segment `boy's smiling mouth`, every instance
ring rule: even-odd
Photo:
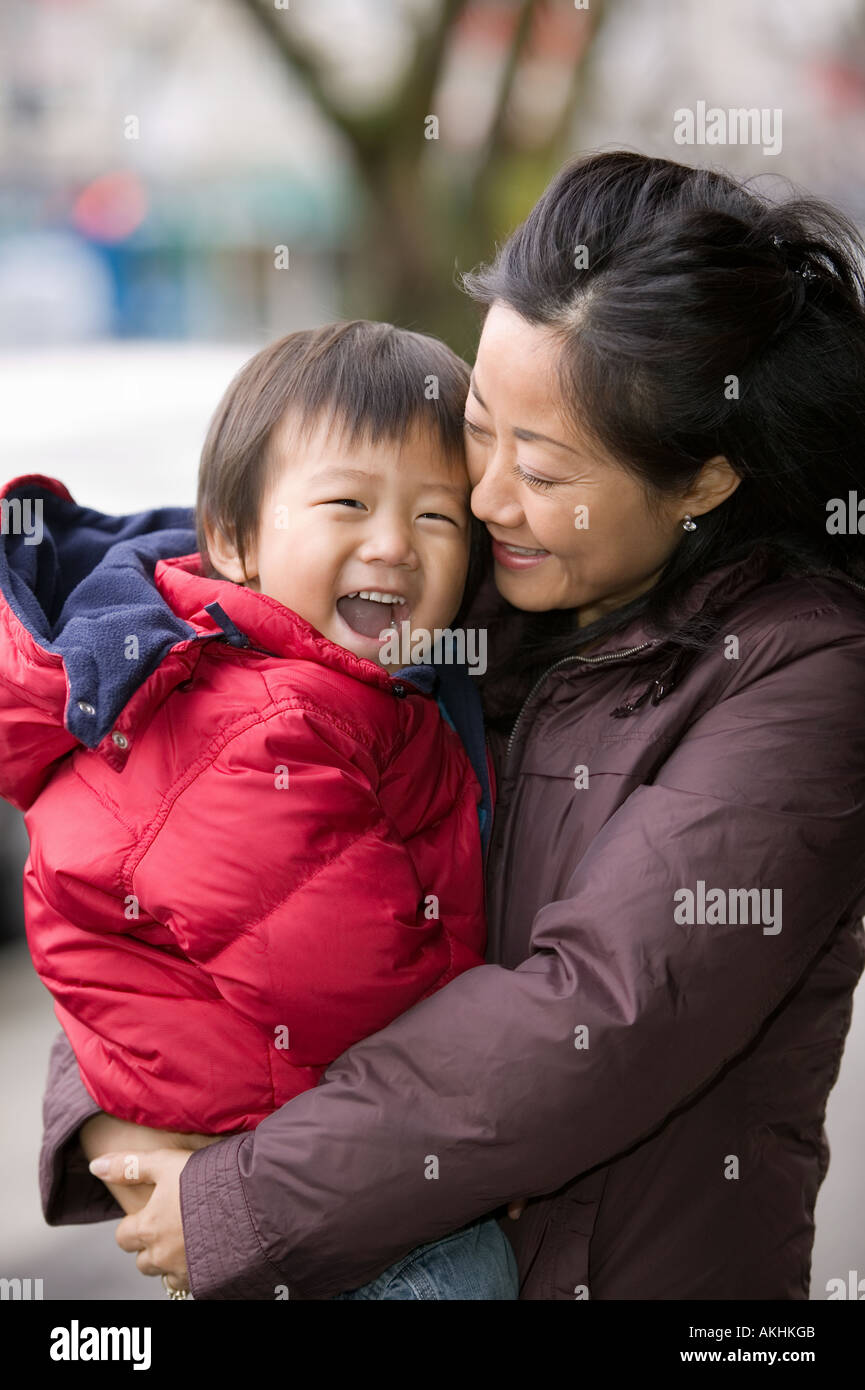
[[[403,594],[392,590],[360,590],[344,595],[337,600],[336,607],[339,616],[354,633],[376,641],[383,631],[409,618],[410,610],[409,603]]]

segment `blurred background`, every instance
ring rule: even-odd
[[[477,312],[454,285],[454,274],[490,257],[567,157],[615,146],[724,169],[783,196],[789,183],[828,198],[865,225],[865,1],[729,0],[589,0],[108,0],[3,0],[0,16],[0,450],[3,479],[36,471],[61,478],[79,501],[108,512],[193,501],[198,454],[208,419],[233,373],[263,342],[338,317],[376,317],[441,336],[470,361],[477,341]],[[36,1181],[41,1093],[55,1023],[50,999],[30,967],[21,921],[20,878],[27,843],[19,815],[0,801],[0,1276],[43,1278],[45,1298],[163,1297],[159,1282],[142,1278],[113,1242],[113,1224],[49,1230],[41,1219]],[[812,1298],[826,1298],[826,1280],[865,1270],[865,1121],[865,985],[826,1120],[833,1160],[818,1203]],[[774,156],[753,145],[683,146],[674,142],[674,111],[706,106],[781,109],[783,146]]]

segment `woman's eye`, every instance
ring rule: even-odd
[[[523,481],[529,485],[543,491],[547,491],[557,485],[555,481],[543,479],[536,476],[525,471],[519,464],[514,464],[514,470],[517,476]]]
[[[464,417],[464,426],[473,437],[486,436],[487,432],[482,429],[466,417]]]
[[[541,478],[524,470],[519,464],[515,462],[513,470],[517,477],[528,485],[542,491],[547,491],[556,486],[556,481]],[[464,425],[467,431],[475,438],[488,438],[488,432],[484,430],[466,417],[464,417]]]

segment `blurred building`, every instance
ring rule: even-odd
[[[0,18],[0,343],[17,346],[105,337],[264,338],[335,315],[339,251],[352,223],[352,192],[340,147],[284,73],[275,54],[233,0],[140,0],[130,6],[108,0],[5,0]],[[273,274],[277,247],[286,247],[291,274]]]

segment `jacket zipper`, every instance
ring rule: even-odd
[[[655,644],[650,641],[632,648],[593,657],[587,657],[574,655],[562,659],[550,666],[541,676],[532,688],[522,705],[508,741],[505,757],[505,764],[510,756],[513,744],[525,711],[528,706],[549,675],[561,667],[571,662],[581,662],[585,664],[599,664],[613,660],[631,656]]]

